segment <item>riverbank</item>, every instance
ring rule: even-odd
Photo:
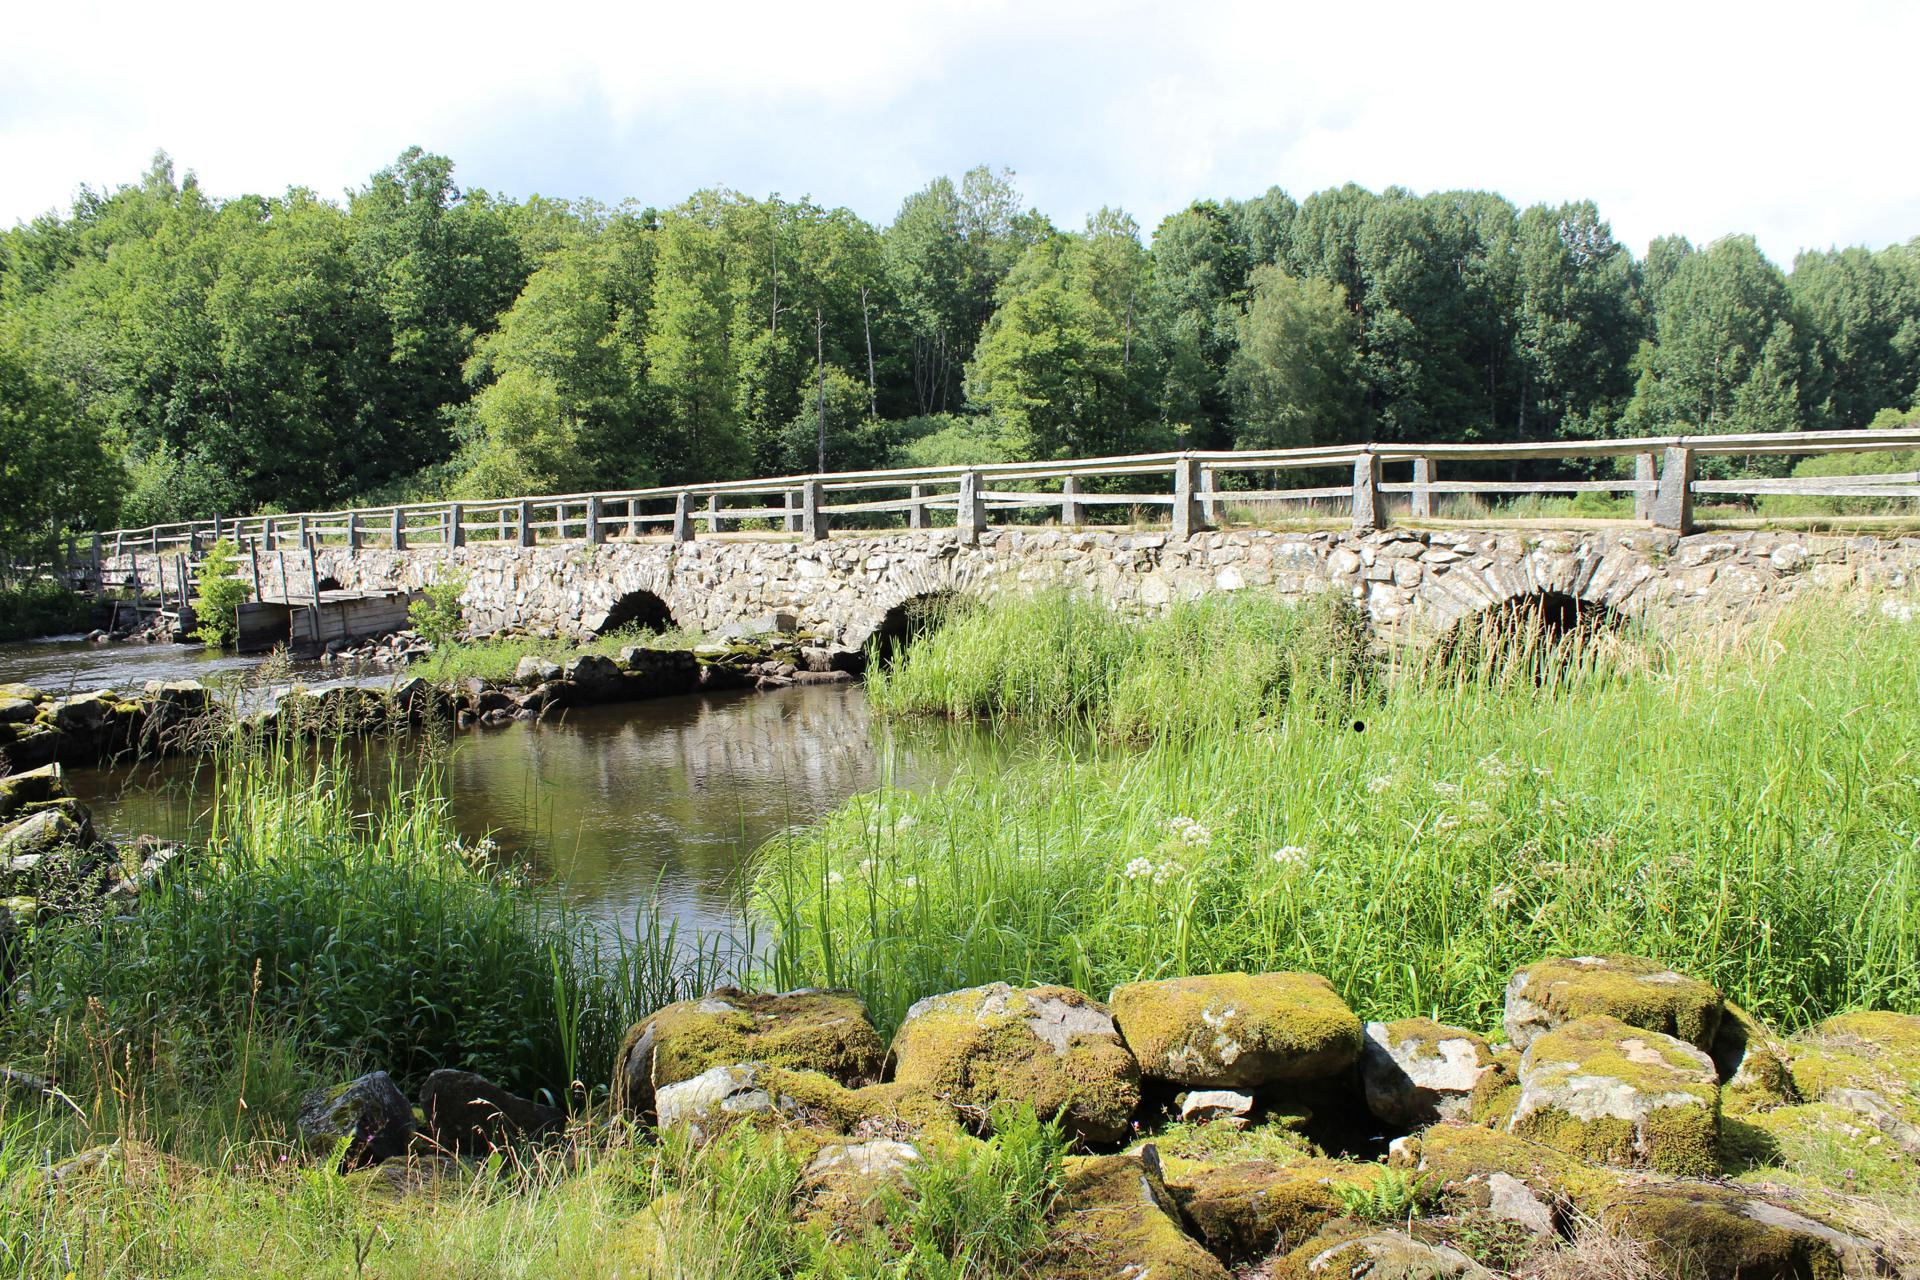
[[[388,802],[364,807],[304,735],[219,760],[219,821],[179,879],[107,929],[37,932],[6,1034],[7,1060],[73,1099],[17,1096],[4,1116],[12,1178],[0,1205],[31,1274],[382,1274],[1099,1277],[1138,1267],[1203,1280],[1331,1274],[1314,1261],[1394,1257],[1438,1275],[1554,1277],[1898,1273],[1920,1242],[1916,946],[1914,711],[1884,693],[1920,678],[1916,628],[1870,606],[1803,608],[1674,648],[1634,635],[1503,638],[1414,661],[1355,649],[1339,618],[1218,601],[1115,636],[1063,601],[951,619],[871,687],[882,706],[1073,725],[1114,745],[1100,753],[1037,749],[917,791],[882,786],[765,849],[756,890],[770,946],[746,974],[761,988],[854,987],[858,996],[715,993],[714,944],[640,930],[613,949],[455,830],[426,756],[393,771]],[[491,1161],[427,1145],[409,1108],[436,1068],[465,1068],[568,1115],[562,1135],[505,1140]],[[301,1130],[302,1102],[377,1068],[398,1082],[399,1160],[340,1175],[342,1148]],[[1624,1114],[1596,1125],[1591,1086],[1549,1077],[1561,1061],[1583,1062]],[[1217,1062],[1222,1000],[1265,1021],[1231,1032],[1235,1063]],[[120,1147],[70,1168],[69,1155],[115,1140]]]

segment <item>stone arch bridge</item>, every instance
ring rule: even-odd
[[[800,542],[733,535],[684,542],[654,541],[524,546],[494,543],[409,549],[322,549],[316,556],[318,572],[348,590],[409,590],[457,577],[466,584],[461,604],[469,624],[481,632],[513,628],[572,635],[594,634],[656,600],[674,624],[708,633],[760,629],[776,614],[845,648],[860,648],[899,608],[918,598],[948,593],[981,598],[1061,586],[1106,601],[1121,613],[1141,614],[1212,593],[1256,591],[1295,601],[1331,589],[1355,599],[1383,633],[1414,641],[1433,638],[1471,614],[1510,602],[1549,596],[1659,622],[1703,622],[1814,588],[1908,588],[1920,579],[1920,538],[1843,538],[1760,531],[1679,535],[1651,530],[1397,529],[1335,532],[1203,531],[1179,539],[1162,532],[996,528],[967,543],[948,530],[889,531]]]

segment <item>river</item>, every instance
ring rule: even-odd
[[[636,913],[657,911],[687,931],[737,929],[745,874],[754,849],[789,826],[814,821],[856,793],[884,784],[919,786],[948,777],[969,757],[997,750],[987,735],[961,726],[884,724],[872,715],[860,685],[839,685],[695,695],[571,710],[561,722],[524,722],[454,735],[444,773],[454,822],[468,840],[492,839],[508,857],[617,931],[632,930]],[[257,658],[213,657],[184,646],[92,646],[62,642],[0,645],[0,683],[26,682],[51,691],[138,687],[148,679],[236,680],[258,667]],[[191,836],[204,810],[205,764],[177,757],[128,767],[67,769],[68,786],[94,810],[96,825],[113,840],[148,833],[171,839]],[[316,686],[327,681],[324,667],[295,667],[288,676]]]

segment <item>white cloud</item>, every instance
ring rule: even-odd
[[[319,10],[237,4],[36,6],[11,16],[0,64],[0,220],[65,205],[78,185],[130,182],[160,146],[219,194],[300,185],[341,192],[414,142],[452,154],[465,181],[508,191],[674,202],[700,183],[811,194],[881,219],[929,176],[983,161],[1015,167],[1030,198],[1066,226],[1103,203],[1127,206],[1147,227],[1195,196],[1249,194],[1278,183],[1298,195],[1341,182],[1497,189],[1519,202],[1592,197],[1633,247],[1672,230],[1703,240],[1745,229],[1783,261],[1799,246],[1901,240],[1920,232],[1920,167],[1910,163],[1913,112],[1907,64],[1920,41],[1920,6],[1862,1],[1825,4],[1814,21],[1803,6],[1620,2],[1609,6],[1217,3],[785,3],[423,6],[355,0]]]

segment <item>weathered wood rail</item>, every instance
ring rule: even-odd
[[[596,544],[666,535],[676,542],[758,521],[771,533],[825,540],[837,517],[851,517],[868,530],[897,515],[907,528],[931,528],[934,512],[949,513],[961,541],[977,538],[994,513],[1054,509],[1062,526],[1082,525],[1093,507],[1165,508],[1175,537],[1215,526],[1228,503],[1336,503],[1361,530],[1390,524],[1389,498],[1405,495],[1408,520],[1433,519],[1435,497],[1631,493],[1636,518],[1662,530],[1690,533],[1696,496],[1787,495],[1920,499],[1920,471],[1822,478],[1698,478],[1698,460],[1718,456],[1797,456],[1920,448],[1920,429],[1656,437],[1622,440],[1488,444],[1376,444],[1278,450],[1180,452],[1056,461],[834,473],[468,502],[454,501],[175,523],[95,533],[89,555],[75,545],[68,562],[98,577],[106,557],[193,555],[218,538],[233,540],[248,555],[329,547],[459,546],[474,542],[532,545],[559,540]],[[1634,459],[1633,476],[1505,481],[1445,479],[1447,466],[1505,461],[1574,463]],[[1283,487],[1284,474],[1337,468],[1351,473],[1342,483]],[[1231,476],[1267,487],[1222,485]]]

